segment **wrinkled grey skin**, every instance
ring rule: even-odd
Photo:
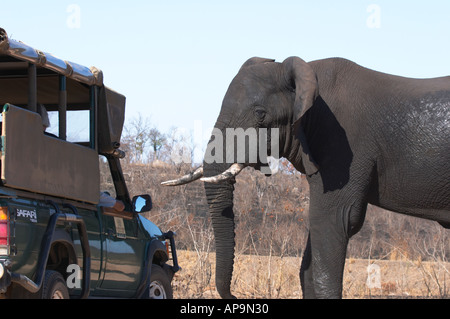
[[[247,61],[229,86],[215,127],[223,131],[228,127],[234,128],[263,127],[280,129],[280,156],[288,159],[298,171],[306,174],[310,187],[310,223],[308,243],[303,256],[300,275],[304,298],[340,298],[342,293],[342,280],[348,240],[362,227],[368,203],[400,213],[434,220],[449,228],[450,219],[450,77],[430,79],[412,79],[389,75],[364,68],[348,60],[336,58],[306,63],[298,57],[290,57],[280,64],[268,59],[254,58]],[[216,184],[204,183],[213,224],[217,252],[216,267],[216,285],[221,298],[233,298],[230,288],[233,269],[234,249],[233,180]],[[214,176],[229,168],[231,164],[209,164],[204,161],[204,176]],[[259,164],[249,164],[257,169]]]

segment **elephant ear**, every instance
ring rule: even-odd
[[[301,120],[304,115],[313,105],[319,93],[318,81],[317,80],[316,75],[311,66],[299,57],[290,57],[282,62],[288,87],[295,92],[295,98],[293,107],[294,115],[294,119],[293,130],[295,137],[299,139],[302,149],[302,160],[306,174],[310,176],[316,173],[319,168],[311,153],[303,128],[301,124]]]

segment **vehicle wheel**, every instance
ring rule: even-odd
[[[170,281],[167,273],[163,269],[163,268],[157,265],[152,264],[149,285],[145,293],[144,294],[144,298],[149,299],[173,299],[173,293]]]
[[[45,278],[43,283],[42,290],[41,299],[68,299],[70,298],[68,289],[65,281],[62,275],[58,271],[47,270],[45,274]]]

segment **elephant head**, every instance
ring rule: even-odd
[[[291,57],[279,64],[273,60],[254,57],[245,62],[231,83],[227,92],[204,158],[203,166],[191,173],[179,179],[162,183],[166,185],[178,185],[187,183],[200,178],[205,182],[205,189],[214,231],[216,248],[216,283],[217,289],[222,298],[232,298],[230,287],[233,269],[235,244],[233,202],[233,195],[235,176],[244,168],[249,166],[259,170],[266,163],[268,155],[284,157],[290,160],[298,170],[310,175],[317,172],[318,167],[310,153],[302,126],[302,118],[313,105],[319,90],[315,73],[308,63],[297,57]],[[257,138],[256,144],[247,134],[242,145],[236,145],[235,138],[238,129],[247,133],[254,128]],[[267,152],[266,157],[254,149],[266,148]],[[269,134],[276,129],[277,134]],[[251,155],[257,153],[256,157]]]

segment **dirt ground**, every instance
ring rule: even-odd
[[[430,262],[403,260],[372,260],[348,259],[345,266],[343,296],[347,299],[390,298],[450,298],[450,263],[440,262]],[[235,266],[233,275],[232,290],[236,297],[244,299],[261,298],[269,299],[274,298],[286,299],[302,297],[298,274],[301,260],[296,257],[287,257],[236,255]],[[172,283],[174,290],[174,298],[214,299],[219,297],[215,289],[214,277],[215,259],[214,253],[210,253],[190,251],[178,251],[179,264],[183,269],[175,275]]]

